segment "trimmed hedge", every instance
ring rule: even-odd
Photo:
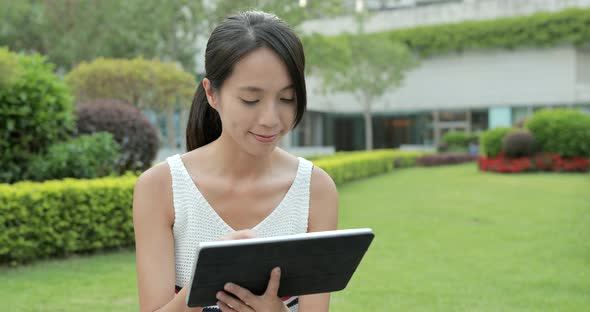
[[[377,151],[347,153],[340,155],[330,156],[316,160],[314,164],[327,172],[332,178],[337,185],[347,182],[380,174],[392,171],[394,167],[407,167],[415,165],[417,157],[426,154],[422,152],[408,152],[392,150],[375,150]]]
[[[0,264],[17,265],[39,259],[65,256],[76,253],[83,253],[112,248],[133,246],[134,242],[132,215],[133,190],[137,177],[130,175],[119,177],[110,177],[92,180],[80,180],[68,179],[41,183],[21,182],[12,185],[0,183]],[[416,158],[426,153],[420,152],[407,152],[391,150],[380,150],[371,152],[347,152],[315,160],[314,164],[324,169],[338,184],[392,171],[396,162],[402,166],[410,166],[416,164]]]
[[[75,253],[83,253],[107,248],[133,246],[134,238],[132,218],[132,201],[134,184],[137,178],[131,175],[122,177],[87,180],[68,179],[41,183],[27,182],[20,182],[12,185],[0,184],[0,263],[14,265],[51,257],[60,257]]]

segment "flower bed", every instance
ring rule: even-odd
[[[481,156],[478,160],[479,169],[482,171],[490,171],[504,173],[516,173],[536,171],[571,172],[588,172],[590,168],[590,160],[583,157],[574,157],[568,158],[558,155],[545,153],[536,155],[532,157],[514,158],[508,158],[504,156],[504,153],[500,153],[497,157],[491,158]]]

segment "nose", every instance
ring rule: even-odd
[[[278,108],[276,103],[269,103],[266,105],[261,105],[261,109],[259,117],[259,125],[269,128],[276,128],[279,124],[279,115]]]

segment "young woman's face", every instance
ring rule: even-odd
[[[267,48],[260,48],[250,53],[234,65],[233,72],[218,91],[208,100],[219,113],[222,123],[223,135],[228,135],[245,150],[249,153],[255,155],[260,155],[271,152],[277,145],[281,137],[285,135],[291,128],[295,120],[297,103],[295,95],[295,90],[285,65],[281,59],[271,50]]]

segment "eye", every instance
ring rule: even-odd
[[[260,100],[254,100],[250,101],[243,99],[241,99],[242,102],[248,105],[254,105]]]
[[[281,98],[280,100],[287,103],[292,103],[296,100],[293,98]]]

